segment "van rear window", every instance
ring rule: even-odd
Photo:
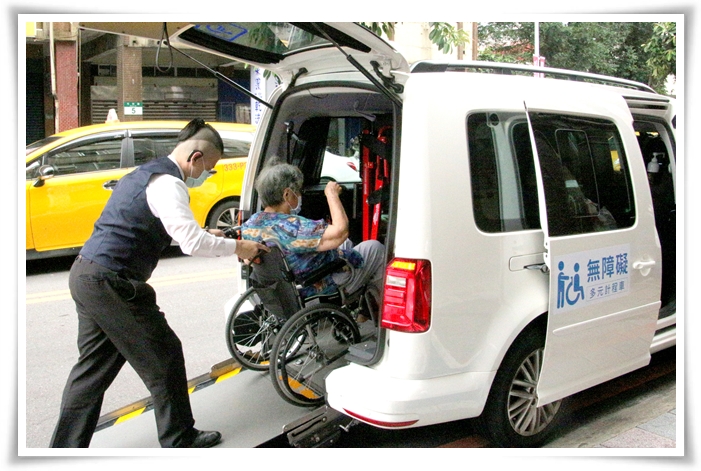
[[[324,36],[327,35],[341,46],[348,47],[363,52],[371,51],[367,46],[350,36],[322,23],[301,22],[297,23],[273,22],[228,22],[226,23],[200,23],[182,32],[178,38],[240,60],[248,60],[261,63],[276,64],[290,55],[312,49],[335,46]]]

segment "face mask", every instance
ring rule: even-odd
[[[298,195],[298,203],[296,207],[294,208],[291,207],[291,214],[296,215],[297,215],[301,212],[302,202],[302,196],[300,195]]]
[[[214,172],[204,169],[198,178],[187,177],[185,183],[188,188],[193,188],[201,186],[207,178],[209,178]],[[204,166],[204,160],[203,163]]]

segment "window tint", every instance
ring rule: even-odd
[[[488,232],[503,232],[540,228],[534,162],[524,113],[516,114],[485,112],[468,116],[468,148],[470,164],[474,217],[477,225],[481,230]]]
[[[134,165],[137,166],[141,165],[155,158],[169,155],[175,147],[177,143],[177,135],[171,136],[161,136],[139,137],[134,137]]]
[[[69,148],[63,148],[44,157],[44,165],[53,165],[56,175],[64,175],[94,171],[120,168],[122,138],[112,138],[104,140],[82,144]]]
[[[549,233],[554,236],[576,234],[630,227],[635,222],[635,212],[627,164],[617,129],[613,123],[597,119],[532,113],[531,117],[545,189]]]
[[[224,145],[224,156],[228,158],[237,157],[247,157],[250,149],[252,136],[247,134],[243,134],[239,137],[231,138],[233,137],[227,137],[222,134],[222,138]]]
[[[26,155],[28,155],[32,152],[57,140],[61,138],[57,136],[50,136],[43,139],[34,142],[26,146]]]
[[[531,116],[545,188],[549,234],[555,236],[601,231],[630,227],[635,222],[635,211],[628,169],[620,139],[614,124],[603,120],[534,113]],[[530,134],[524,113],[481,112],[468,116],[467,128],[474,216],[478,228],[486,232],[503,232],[540,228],[538,196]]]
[[[134,165],[139,166],[155,158],[167,156],[172,152],[177,144],[177,132],[170,135],[150,135],[134,136]],[[230,133],[227,135],[221,132],[224,145],[224,156],[228,158],[237,157],[247,157],[250,149],[252,139],[252,135],[248,133]]]

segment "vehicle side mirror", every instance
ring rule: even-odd
[[[35,187],[39,187],[43,186],[45,180],[51,178],[55,177],[55,168],[50,165],[44,165],[39,168],[38,173],[38,177],[33,186]]]

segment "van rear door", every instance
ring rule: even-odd
[[[277,75],[285,87],[297,79],[300,83],[322,75],[357,71],[356,66],[348,59],[348,55],[362,67],[375,73],[376,77],[398,82],[405,82],[410,67],[402,55],[388,43],[358,23],[347,22],[325,23],[297,22],[238,22],[233,14],[230,22],[182,22],[160,23],[138,22],[130,23],[80,22],[81,28],[158,40],[167,39],[174,46],[188,51],[197,50],[225,57],[271,71]]]
[[[537,172],[541,224],[545,234],[546,264],[549,269],[550,285],[548,325],[542,369],[538,387],[539,407],[648,364],[660,303],[661,257],[644,166],[632,127],[632,118],[625,102],[619,94],[591,89],[563,95],[552,93],[529,98],[526,103]]]

